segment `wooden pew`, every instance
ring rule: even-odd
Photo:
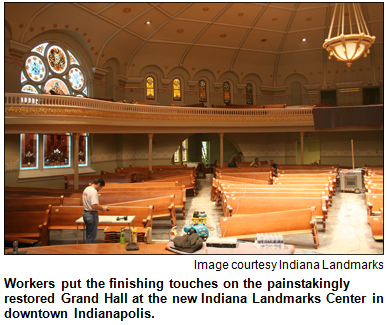
[[[372,186],[367,189],[368,191],[368,193],[373,194],[384,194],[384,188],[382,187]]]
[[[105,181],[116,183],[130,183],[134,182],[134,176],[135,176],[132,172],[132,174],[120,174],[98,175],[79,175],[78,184],[79,188],[85,188],[97,178],[101,178]],[[74,175],[64,175],[65,183],[65,187],[66,189],[70,189],[74,188]]]
[[[139,169],[140,168],[133,168],[127,169],[122,167],[119,167],[115,168],[115,173],[120,174],[128,174],[135,173],[136,175],[136,182],[141,182],[149,179],[151,171],[147,170],[143,168]]]
[[[298,174],[314,174],[312,175],[319,174],[332,174],[335,178],[337,175],[337,171],[336,171],[332,169],[277,169],[277,172],[278,176],[281,175],[286,175],[291,174],[289,175]]]
[[[177,181],[179,186],[184,186],[186,190],[192,189],[195,197],[197,194],[197,189],[196,184],[197,186],[196,179],[191,175],[174,175],[176,176],[161,177],[147,181],[143,182],[145,183],[152,184],[156,182],[175,182]]]
[[[105,185],[104,190],[109,190],[113,188],[123,189],[130,188],[134,188],[155,187],[170,187],[179,186],[178,181],[164,182],[159,181],[155,182],[149,181],[150,182],[132,183],[115,183],[105,182]]]
[[[265,181],[269,184],[273,184],[273,176],[272,171],[266,172],[253,172],[237,173],[227,172],[229,171],[225,172],[220,172],[216,173],[216,178],[218,178],[221,176],[225,176],[238,177],[252,179],[261,180]]]
[[[176,226],[176,212],[174,198],[174,194],[169,196],[148,198],[148,197],[139,199],[133,199],[133,197],[121,196],[114,196],[113,200],[109,195],[109,200],[104,196],[104,200],[100,200],[100,205],[119,206],[148,206],[152,205],[154,207],[153,212],[153,219],[158,218],[165,217],[169,217],[171,220],[172,227]],[[63,198],[60,205],[63,206],[83,206],[82,199],[80,198]],[[119,201],[121,200],[128,200],[126,201]],[[110,202],[113,201],[113,203]]]
[[[105,189],[99,193],[100,195],[100,204],[105,204],[114,203],[137,200],[144,199],[167,196],[173,195],[174,197],[175,208],[181,209],[185,220],[186,212],[185,206],[186,202],[186,189],[182,186],[176,186],[174,187],[162,187],[144,188],[139,190],[138,188],[121,190],[117,189],[111,189],[109,190]],[[114,200],[120,200],[118,201],[112,201]],[[128,198],[131,197],[132,199]]]
[[[383,208],[383,194],[374,194],[366,193],[365,196],[366,196],[367,214],[367,220],[369,224],[369,221],[370,217],[374,215],[379,213],[380,209]]]
[[[268,172],[273,171],[273,167],[271,165],[267,166],[251,167],[243,167],[239,168],[233,167],[227,167],[227,165],[223,166],[225,167],[216,167],[214,173],[219,173],[228,172],[237,173],[254,172],[252,173],[259,172]]]
[[[224,175],[219,175],[217,179],[220,181],[224,180],[227,181],[231,181],[249,184],[263,184],[268,185],[269,183],[268,181],[256,179],[251,179],[247,178],[230,176]]]
[[[384,219],[383,208],[380,208],[380,211],[381,215],[379,216],[371,216],[368,218],[369,222],[368,222],[371,228],[372,234],[374,239],[377,240],[382,240],[384,239],[383,230]]]
[[[286,197],[306,197],[321,198],[319,199],[325,198],[326,206],[327,211],[328,209],[328,198],[325,194],[325,191],[311,192],[312,191],[305,192],[289,191],[263,191],[259,192],[252,189],[249,189],[246,193],[246,189],[245,191],[230,189],[232,190],[223,191],[223,197],[229,196],[230,198],[235,197],[239,198],[242,197],[281,197],[279,198]],[[225,213],[226,208],[227,208],[226,204],[226,200],[222,200],[223,206],[222,204],[222,209]]]
[[[32,196],[42,196],[51,197],[55,196],[59,197],[62,195],[66,197],[70,197],[75,193],[82,193],[83,191],[84,190],[65,189],[55,188],[51,188],[29,187],[17,187],[5,186],[4,189],[5,194],[16,194],[27,197]]]
[[[169,217],[171,221],[171,227],[177,226],[176,219],[176,212],[174,202],[174,196],[172,195],[170,196],[160,197],[148,199],[139,200],[108,204],[110,206],[147,206],[151,205],[154,207],[153,212],[153,219],[165,217]]]
[[[317,249],[319,245],[319,241],[316,218],[316,212],[315,208],[304,208],[306,209],[289,210],[266,213],[252,214],[238,215],[234,217],[224,218],[220,218],[220,223],[222,236],[228,238],[249,239],[254,238],[257,233],[280,233],[283,235],[289,235],[311,233],[313,237],[314,247]]]
[[[289,197],[257,197],[249,198],[251,197],[232,198],[226,195],[227,204],[226,217],[231,217],[240,214],[251,214],[273,212],[280,211],[301,209],[312,206],[316,208],[316,218],[322,220],[324,233],[326,229],[326,220],[328,217],[328,211],[326,207],[325,197],[321,198]]]
[[[50,206],[46,213],[43,223],[39,227],[41,238],[41,246],[45,246],[49,244],[50,230],[60,230],[77,229],[76,220],[83,216],[83,206]],[[142,207],[132,206],[117,206],[119,207],[112,206],[109,211],[99,211],[99,215],[126,216],[135,215],[134,225],[137,229],[138,233],[145,233],[146,227],[152,227],[152,214],[153,206]],[[117,226],[117,224],[114,223],[110,224],[105,224],[98,226],[98,229],[103,229],[107,226]]]
[[[336,189],[331,179],[326,181],[322,180],[318,181],[318,180],[314,181],[309,179],[297,180],[287,180],[283,179],[279,180],[274,179],[273,185],[275,186],[280,185],[285,185],[289,186],[298,187],[305,185],[309,185],[318,188],[324,187],[324,188],[328,187],[332,194],[332,195],[336,195]]]
[[[21,243],[32,244],[41,240],[41,234],[39,230],[39,226],[43,223],[47,212],[43,210],[41,211],[4,211],[4,239],[7,241],[14,241],[15,238]]]
[[[22,211],[26,212],[33,211],[46,211],[49,205],[59,205],[61,201],[61,197],[42,197],[39,196],[35,197],[28,197],[14,198],[16,199],[11,198],[7,198],[4,202],[4,212],[11,212]]]

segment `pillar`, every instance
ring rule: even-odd
[[[304,164],[304,132],[301,132],[301,164]]]
[[[79,149],[79,133],[73,133],[73,145],[74,143],[73,149],[74,147],[72,163],[74,171],[74,189],[78,189],[79,171],[78,163]]]
[[[183,154],[182,156],[183,148],[183,143],[180,144],[179,156],[179,160],[181,165],[183,164]]]
[[[153,151],[153,135],[155,134],[148,134],[149,142],[149,170],[152,171],[152,167]]]
[[[224,162],[223,153],[223,139],[224,133],[220,133],[219,136],[220,134],[220,167],[223,168],[223,160]]]

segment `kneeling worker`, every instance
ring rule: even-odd
[[[239,160],[240,158],[243,154],[242,152],[238,152],[240,153],[233,155],[228,164],[228,167],[236,167],[241,168],[239,164]]]
[[[108,211],[108,207],[99,205],[99,198],[98,193],[105,185],[104,179],[98,178],[84,190],[83,195],[83,205],[84,209],[83,214],[83,219],[86,225],[86,243],[95,243],[99,221],[98,214],[98,210],[103,211]]]

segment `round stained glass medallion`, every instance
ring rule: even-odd
[[[42,80],[45,76],[46,74],[46,70],[42,60],[35,56],[31,56],[27,58],[25,66],[26,67],[26,71],[28,75],[32,80],[37,82]]]
[[[44,87],[45,94],[46,93],[50,93],[54,95],[68,95],[69,93],[69,91],[67,87],[63,81],[59,79],[54,78],[49,80],[48,80]]]
[[[62,73],[66,70],[67,64],[67,60],[66,56],[64,52],[60,47],[56,46],[51,46],[48,50],[47,54],[47,58],[49,63],[50,68],[55,72],[58,73]]]
[[[69,72],[69,80],[70,84],[73,89],[77,90],[81,89],[84,83],[84,78],[83,74],[80,70],[79,68],[72,68]]]

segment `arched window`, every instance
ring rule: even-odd
[[[173,81],[173,100],[176,101],[181,101],[181,83],[180,79],[176,78]]]
[[[149,75],[146,79],[146,99],[149,100],[154,100],[155,98],[155,91],[154,78],[150,76]]]
[[[21,92],[40,94],[67,95],[82,97],[88,94],[88,80],[85,68],[81,65],[79,60],[73,55],[71,51],[64,46],[53,43],[42,43],[31,50],[26,60],[21,73]]]
[[[247,83],[246,86],[246,104],[249,105],[253,105],[254,101],[253,100],[253,88],[251,84],[249,83]]]
[[[226,105],[231,103],[231,98],[230,87],[230,83],[228,82],[224,82],[223,85],[223,101]]]
[[[199,83],[199,102],[207,102],[207,95],[206,82],[204,80],[200,80]]]
[[[83,62],[73,54],[72,50],[65,46],[50,42],[46,42],[38,45],[33,48],[28,55],[21,72],[21,92],[37,94],[67,95],[81,97],[88,96],[88,81],[86,70],[80,62]],[[42,170],[48,168],[67,168],[72,166],[71,153],[72,141],[70,132],[61,134],[21,134],[20,139],[20,170],[32,170],[37,169]],[[88,166],[88,134],[80,134],[79,139],[78,166],[83,167]],[[42,147],[42,156],[39,156],[39,147]]]

